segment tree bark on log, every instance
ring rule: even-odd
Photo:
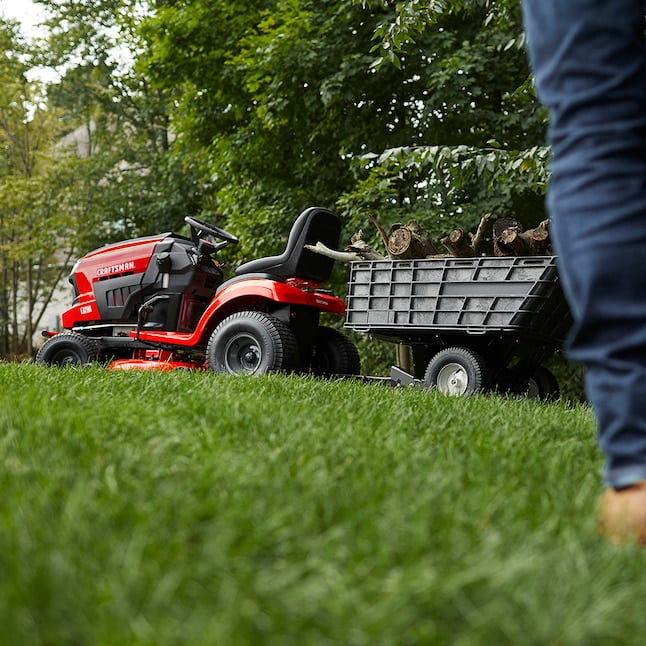
[[[393,224],[389,235],[377,220],[374,214],[369,212],[368,216],[377,229],[386,249],[388,259],[399,259],[462,257],[469,258],[479,256],[491,222],[491,214],[487,213],[483,215],[475,233],[466,232],[461,229],[455,229],[439,241],[450,253],[440,253],[436,244],[423,227],[414,219],[405,224]],[[524,232],[521,222],[513,218],[499,218],[493,222],[493,254],[500,257],[511,256],[553,255],[549,233],[549,220],[545,220],[533,229]],[[375,259],[378,254],[361,240],[360,231],[357,236],[360,240],[346,248],[346,252],[357,255],[362,259]],[[348,261],[350,257],[344,255],[343,260]]]
[[[486,213],[481,219],[475,234],[469,233],[469,240],[462,229],[456,229],[439,241],[448,249],[450,253],[457,257],[474,257],[480,255],[480,251],[486,232],[491,215]]]
[[[368,217],[378,230],[386,251],[388,250],[388,235],[385,230],[378,221],[375,215],[371,212],[367,212]]]
[[[523,228],[520,222],[512,218],[500,218],[493,223],[493,244],[494,256],[503,257],[516,255],[512,247],[511,247],[503,241],[503,233],[506,239],[510,239],[512,232],[518,233],[522,232]]]
[[[494,224],[494,256],[521,256],[544,255],[553,255],[549,233],[549,220],[544,220],[535,228],[523,232],[521,224],[515,220],[505,219]]]
[[[521,236],[525,235],[514,228],[504,229],[499,238],[499,247],[507,252],[510,252],[505,255],[520,256],[530,255],[530,250],[527,241]]]
[[[491,217],[491,213],[485,213],[482,217],[475,234],[469,234],[471,238],[471,245],[475,256],[480,255],[480,250],[488,229]]]
[[[536,227],[521,234],[526,241],[529,247],[531,255],[553,255],[549,233],[549,219],[543,221]]]
[[[388,239],[387,248],[389,255],[395,259],[403,259],[424,258],[438,253],[438,249],[432,239],[416,220],[410,220],[406,225],[396,224],[392,226],[390,235]]]
[[[474,250],[467,240],[467,237],[462,229],[454,230],[448,235],[440,239],[440,241],[449,251],[453,256],[460,257],[473,257],[476,255]]]

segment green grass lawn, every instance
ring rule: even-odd
[[[461,399],[379,385],[275,375],[258,378],[236,378],[204,373],[118,373],[96,368],[62,370],[24,364],[0,364],[0,452],[3,466],[0,511],[0,643],[16,645],[169,644],[232,646],[240,645],[593,644],[643,644],[646,631],[646,550],[611,546],[595,532],[595,506],[602,488],[592,412],[584,405],[507,400],[494,396]]]

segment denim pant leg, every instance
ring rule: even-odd
[[[563,283],[576,322],[566,348],[570,357],[586,365],[586,390],[598,420],[600,445],[606,456],[605,480],[609,486],[622,487],[646,478],[646,45],[644,39],[644,0],[523,0],[524,21],[539,97],[551,110],[549,141],[552,148],[552,178],[548,194],[548,204]]]

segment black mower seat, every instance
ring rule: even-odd
[[[296,277],[317,282],[324,282],[329,279],[334,263],[333,259],[316,253],[304,248],[306,244],[314,245],[319,241],[329,248],[336,249],[338,245],[341,231],[341,224],[337,215],[323,208],[317,207],[310,207],[301,213],[294,223],[290,231],[286,247],[282,254],[258,259],[240,265],[235,271],[236,276],[252,273],[262,273],[281,278]]]

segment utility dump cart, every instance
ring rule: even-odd
[[[494,389],[533,397],[556,398],[560,390],[554,375],[542,364],[560,348],[571,325],[571,316],[559,284],[555,256],[533,256],[529,257],[493,257],[360,261],[351,263],[346,304],[345,328],[381,339],[411,346],[413,372],[394,366],[390,378],[398,384],[414,384],[454,395],[464,395],[483,390]]]

